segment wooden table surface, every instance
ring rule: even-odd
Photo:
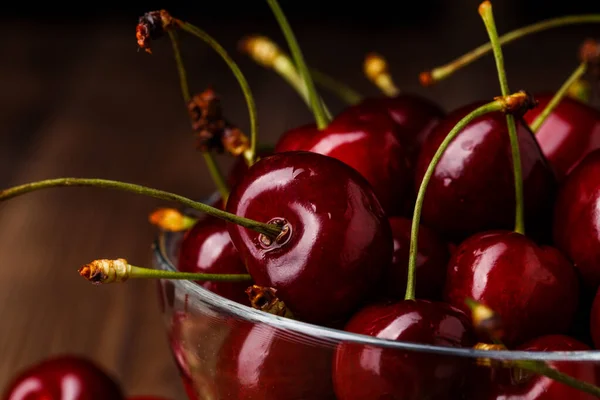
[[[172,191],[194,198],[202,198],[213,190],[199,154],[195,152],[168,43],[158,43],[152,56],[136,51],[133,36],[133,22],[40,26],[23,20],[0,24],[0,188],[40,179],[63,176],[98,177],[128,181]],[[150,246],[156,232],[147,222],[147,214],[163,202],[134,195],[82,187],[36,192],[0,205],[0,391],[16,371],[49,355],[68,352],[90,356],[118,378],[128,394],[157,394],[181,400],[183,392],[170,355],[155,298],[155,283],[134,281],[121,285],[94,287],[80,278],[75,269],[92,259],[124,257],[137,264],[150,264]],[[472,100],[491,97],[499,93],[493,63],[489,57],[440,85],[427,90],[419,88],[415,78],[420,70],[441,63],[485,40],[485,32],[473,10],[459,30],[438,21],[436,27],[359,30],[311,27],[296,31],[305,45],[306,56],[315,66],[335,74],[366,94],[377,93],[360,73],[363,54],[374,49],[388,56],[400,86],[433,98],[448,109]],[[512,88],[534,90],[557,88],[576,65],[575,48],[591,29],[573,28],[561,33],[548,33],[535,40],[514,44],[505,53]],[[277,77],[238,54],[234,54],[251,83],[259,110],[261,140],[272,143],[283,130],[310,120],[310,115],[297,96]],[[220,94],[229,117],[245,129],[248,125],[244,102],[236,83],[224,64],[205,46],[187,37],[183,48],[194,89],[199,90],[212,83]],[[232,53],[243,32],[274,32],[274,26],[256,28],[250,24],[224,29],[215,27],[212,31]],[[324,96],[335,112],[343,105],[330,96]],[[222,156],[222,166],[227,167],[232,161]]]

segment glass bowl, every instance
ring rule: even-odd
[[[424,388],[430,391],[438,385],[445,390],[435,399],[542,398],[546,397],[518,397],[519,390],[543,390],[549,384],[557,384],[548,378],[514,367],[514,362],[524,361],[550,367],[596,384],[600,383],[600,351],[565,351],[557,352],[498,350],[478,350],[470,348],[453,348],[387,340],[314,325],[261,312],[217,295],[190,281],[160,280],[158,285],[160,305],[164,318],[172,351],[191,400],[257,399],[298,400],[345,399],[335,395],[333,387],[344,387],[346,381],[357,390],[349,399],[422,399],[419,394]],[[153,246],[153,268],[165,270],[175,270],[174,262],[183,233],[161,233]],[[337,348],[342,345],[361,352],[360,368],[345,368],[345,374],[332,374],[333,359]],[[366,394],[373,384],[393,385],[398,378],[410,381],[402,397],[387,393],[385,386],[375,398]],[[516,397],[500,397],[482,391],[493,373],[497,382],[504,382]],[[594,397],[576,397],[581,394],[565,386],[564,396],[576,398],[596,398]],[[384,364],[386,370],[401,371],[401,376],[391,376],[381,369]],[[450,390],[446,388],[449,379],[455,382]]]

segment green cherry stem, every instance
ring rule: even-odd
[[[179,47],[179,41],[177,37],[177,33],[173,30],[167,30],[173,50],[180,82],[182,97],[186,105],[191,101],[191,97],[187,75]],[[207,151],[203,151],[202,154],[210,175],[218,190],[224,202],[227,201],[229,194],[229,189],[224,177],[218,166],[212,153]]]
[[[228,66],[236,78],[242,90],[249,111],[250,127],[251,143],[249,151],[244,153],[244,156],[249,167],[255,162],[256,153],[258,130],[258,122],[256,105],[248,82],[239,67],[222,46],[213,38],[209,34],[197,27],[189,23],[179,20],[173,19],[179,28],[199,38],[211,47],[214,51],[218,53]]]
[[[582,62],[569,77],[555,94],[537,118],[531,123],[530,128],[536,134],[547,118],[558,105],[563,98],[568,92],[572,85],[580,79],[585,73],[587,69],[587,62]]]
[[[415,300],[416,275],[416,266],[418,243],[418,234],[422,208],[425,194],[427,187],[436,167],[448,146],[461,131],[473,120],[483,115],[505,109],[505,102],[501,99],[497,99],[476,109],[461,119],[447,135],[438,148],[426,170],[418,191],[413,214],[411,230],[411,237],[409,251],[408,274],[405,300]]]
[[[79,187],[84,186],[118,190],[147,196],[167,201],[173,201],[205,213],[212,216],[244,227],[250,229],[274,239],[282,232],[281,227],[271,224],[264,223],[238,216],[176,194],[161,190],[130,183],[94,178],[60,178],[37,181],[5,189],[0,191],[0,202],[28,193],[42,189],[58,187]]]
[[[500,45],[504,45],[522,37],[554,28],[564,26],[600,22],[600,14],[584,14],[578,15],[565,16],[546,20],[524,27],[512,31],[500,37],[499,40]],[[420,76],[421,83],[426,86],[434,84],[450,76],[455,72],[465,66],[466,66],[492,51],[492,47],[490,43],[486,43],[450,62],[442,66],[437,67],[429,71],[422,72]]]
[[[525,234],[524,211],[524,199],[523,190],[522,167],[516,126],[514,116],[507,112],[506,118],[510,142],[513,165],[514,182],[515,190],[515,226],[514,231],[521,234]],[[502,96],[506,96],[510,93],[506,76],[502,51],[497,32],[493,14],[491,2],[486,0],[480,4],[478,9],[486,28],[490,40],[494,55]]]
[[[322,87],[339,98],[339,99],[349,105],[354,105],[359,103],[363,100],[363,96],[355,90],[346,84],[323,72],[315,68],[311,67],[310,72],[316,84]]]
[[[330,122],[325,113],[322,101],[316,90],[314,82],[294,33],[282,9],[276,0],[266,0],[271,9],[285,37],[295,64],[299,72],[307,87],[309,95],[311,107],[313,112],[318,129],[324,129]]]
[[[81,276],[92,283],[97,284],[105,284],[119,282],[124,282],[129,279],[159,279],[182,280],[231,282],[249,281],[253,278],[248,274],[218,274],[196,273],[183,272],[162,270],[139,267],[129,264],[126,260],[121,258],[112,260],[104,259],[94,261],[81,267],[78,271]]]
[[[551,367],[546,362],[535,360],[517,360],[512,363],[518,368],[542,375],[581,391],[587,393],[600,397],[600,387],[599,387],[587,382],[579,380],[569,375],[563,373]]]

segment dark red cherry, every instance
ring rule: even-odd
[[[590,152],[600,147],[600,111],[572,98],[564,97],[536,133],[536,138],[543,152],[555,171],[558,180],[561,181],[582,158]],[[544,109],[552,98],[553,94],[546,93],[534,96],[539,101],[539,105],[526,113],[523,117],[528,124],[532,123]]]
[[[395,97],[374,97],[365,99],[361,104],[361,109],[373,108],[386,110],[398,127],[398,131],[399,139],[407,145],[410,160],[415,162],[422,144],[432,131],[435,126],[445,116],[445,112],[436,104],[428,99],[414,94],[403,93]]]
[[[600,289],[598,289],[594,298],[592,305],[590,316],[590,325],[591,337],[595,348],[600,350]]]
[[[336,349],[333,365],[333,378],[337,400],[388,399],[417,400],[424,399],[454,399],[451,393],[462,384],[470,361],[463,358],[437,355],[420,351],[403,351],[351,343],[341,343]],[[444,303],[421,300],[403,302],[375,304],[364,308],[354,315],[344,329],[350,332],[373,336],[381,339],[449,347],[469,347],[475,344],[472,329],[467,317],[460,311]]]
[[[313,122],[287,131],[281,136],[276,144],[274,152],[277,153],[292,151],[304,150],[304,144],[320,132],[317,127]]]
[[[416,268],[416,297],[422,299],[437,300],[441,299],[446,275],[446,267],[450,257],[448,245],[433,231],[422,224],[419,228],[417,261]],[[385,295],[391,298],[403,299],[405,294],[407,281],[409,253],[412,221],[402,217],[393,217],[389,219],[392,230],[394,245],[394,250],[391,267],[384,274],[382,281]]]
[[[472,384],[473,394],[467,398],[475,400],[506,400],[510,399],[531,400],[587,400],[598,399],[596,397],[558,382],[550,378],[533,373],[523,372],[509,379],[489,379],[493,371],[482,370],[485,367],[478,367],[476,378]],[[568,336],[560,335],[546,335],[532,340],[520,346],[516,350],[531,351],[580,351],[591,350],[588,346]],[[548,361],[548,365],[561,372],[579,380],[598,385],[598,379],[600,370],[596,363],[581,361]]]
[[[455,239],[463,239],[473,233],[491,229],[509,229],[514,225],[515,197],[511,152],[505,114],[498,112],[481,116],[468,125],[448,147],[438,164],[427,188],[422,211],[423,222],[430,227]],[[540,222],[548,220],[555,189],[555,180],[550,166],[544,157],[533,135],[526,125],[518,121],[517,125],[524,185],[525,211],[530,230]],[[417,190],[431,160],[441,143],[453,127],[465,116],[483,103],[475,103],[456,110],[439,123],[423,144],[416,170],[416,186]]]
[[[600,285],[600,150],[595,150],[585,157],[581,163],[574,168],[560,187],[555,207],[553,232],[555,244],[574,264],[576,269],[580,272],[587,287],[594,290]]]
[[[185,235],[180,246],[177,268],[183,272],[227,274],[246,274],[247,272],[238,252],[232,242],[225,222],[216,218],[205,218],[198,221]],[[245,291],[252,283],[246,282],[222,282],[204,281],[197,284],[217,294],[245,305],[250,304]]]
[[[107,375],[99,366],[90,360],[77,356],[65,355],[49,358],[22,371],[9,385],[2,398],[6,400],[118,400],[124,399],[121,389],[115,380]]]
[[[288,231],[276,240],[270,240],[253,231],[232,224],[228,225],[231,238],[257,285],[276,288],[279,297],[298,319],[319,323],[331,323],[352,313],[372,292],[382,273],[390,265],[393,249],[390,225],[380,204],[367,181],[353,169],[333,158],[310,152],[285,152],[264,158],[253,165],[231,194],[227,206],[227,211],[256,221],[282,223]]]
[[[219,390],[219,399],[226,400],[256,399],[267,400],[297,399],[316,400],[325,400],[334,399],[331,374],[332,347],[323,343],[313,343],[305,337],[289,332],[284,333],[269,325],[240,324],[233,331],[221,347],[216,368],[216,380]]]
[[[402,143],[398,137],[397,126],[385,110],[378,109],[368,110],[362,110],[360,104],[348,108],[336,117],[327,128],[321,131],[309,141],[305,142],[302,149],[336,158],[357,170],[371,185],[377,197],[389,216],[406,214],[406,202],[414,196],[410,187],[413,175],[408,156],[407,146]]]
[[[505,333],[504,341],[509,347],[541,335],[566,332],[569,328],[574,317],[578,301],[579,285],[575,269],[559,251],[549,246],[539,246],[526,236],[510,231],[490,231],[473,235],[463,242],[456,250],[448,264],[447,275],[444,298],[452,305],[464,311],[469,312],[464,300],[471,298],[488,306],[498,313],[502,321]],[[484,342],[490,338],[481,338]]]

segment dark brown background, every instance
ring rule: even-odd
[[[72,8],[53,3],[37,9],[25,2],[5,10],[0,26],[0,187],[58,176],[104,177],[149,185],[201,199],[213,190],[200,156],[194,150],[188,122],[181,101],[177,77],[168,41],[156,44],[154,56],[135,51],[134,28],[138,16],[153,4],[132,5],[116,10],[91,3]],[[92,287],[77,276],[76,268],[91,259],[125,257],[136,264],[148,264],[155,230],[146,221],[147,214],[162,202],[132,195],[90,189],[76,188],[35,193],[0,205],[0,391],[16,371],[51,354],[70,352],[90,356],[122,381],[128,394],[155,394],[181,398],[183,393],[169,354],[151,282],[130,282],[121,286]],[[362,58],[367,51],[376,50],[388,57],[397,82],[405,91],[415,91],[436,100],[447,110],[470,101],[499,94],[493,62],[490,56],[432,89],[419,88],[416,78],[419,71],[443,63],[486,40],[485,30],[476,12],[478,1],[417,1],[409,6],[403,2],[350,2],[282,1],[311,64],[340,78],[365,94],[378,94],[361,73]],[[264,33],[283,41],[264,2],[223,2],[183,7],[173,6],[170,13],[204,27],[231,51],[250,81],[259,108],[260,140],[271,143],[286,129],[311,119],[306,107],[282,80],[236,52],[236,42],[244,33]],[[557,88],[577,64],[576,48],[584,37],[598,34],[598,26],[583,26],[544,33],[509,46],[505,52],[511,89],[550,90]],[[237,83],[219,58],[195,38],[184,36],[184,54],[194,91],[213,84],[222,97],[229,117],[243,128],[248,128],[245,104]],[[595,11],[587,1],[569,1],[550,6],[546,1],[496,1],[495,10],[500,33],[554,15]],[[335,112],[344,104],[325,94],[326,101]],[[222,158],[223,167],[232,160]]]

